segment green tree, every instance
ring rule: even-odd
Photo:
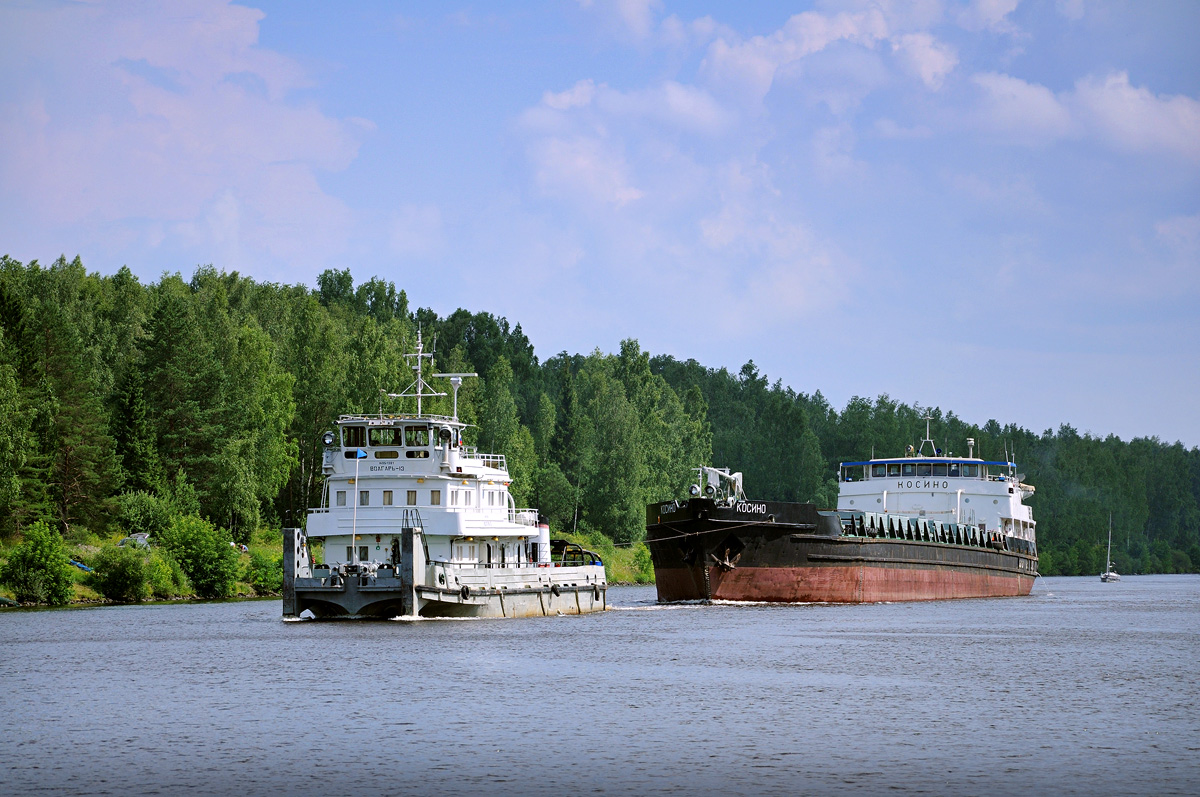
[[[10,366],[2,328],[0,328],[0,519],[0,533],[10,532],[14,530],[10,525],[21,496],[21,481],[19,475],[24,469],[28,449],[30,445],[29,428],[30,415],[24,411],[14,367]]]
[[[91,580],[92,584],[105,597],[116,602],[140,602],[148,596],[150,591],[147,583],[146,556],[132,547],[120,547],[113,545],[106,545],[91,559],[91,565],[94,569]]]
[[[23,602],[63,605],[69,601],[73,594],[69,557],[62,538],[44,522],[37,522],[25,529],[23,542],[12,549],[7,560],[0,567],[0,582],[10,587],[14,592],[18,601]]]
[[[142,533],[146,533],[155,545],[170,525],[176,512],[172,502],[157,495],[140,491],[120,495],[116,500],[117,508],[116,518],[118,526],[126,536]]]
[[[162,544],[179,564],[200,598],[226,598],[232,595],[238,572],[238,562],[229,534],[217,528],[208,521],[196,516],[176,517],[162,537]]]
[[[283,571],[282,556],[271,557],[259,551],[252,551],[243,575],[243,580],[250,583],[256,594],[262,596],[279,593],[282,588],[283,578]]]
[[[223,489],[216,478],[217,452],[226,435],[218,423],[218,411],[222,397],[220,364],[212,349],[212,339],[200,325],[191,292],[178,276],[165,277],[157,288],[157,302],[149,322],[150,341],[147,347],[146,378],[146,398],[155,419],[158,450],[167,474],[182,469],[197,491],[202,507],[207,505],[211,491]]]
[[[135,364],[125,368],[125,374],[119,391],[111,425],[120,483],[125,490],[155,491],[163,485],[162,467],[159,460],[153,424],[145,397],[141,372]]]
[[[501,355],[489,373],[484,387],[480,418],[480,446],[492,452],[504,454],[513,483],[510,488],[517,506],[528,506],[534,489],[533,481],[535,458],[532,434],[520,423],[516,403],[512,391],[513,373],[506,357]]]

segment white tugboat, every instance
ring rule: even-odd
[[[342,415],[336,432],[325,432],[323,470],[326,478],[320,507],[308,510],[306,529],[284,529],[284,618],[367,617],[518,617],[597,612],[606,609],[605,566],[597,555],[569,542],[550,540],[548,526],[538,522],[537,510],[516,508],[508,488],[511,482],[504,455],[484,454],[463,443],[464,424],[457,418],[457,393],[463,379],[476,374],[433,374],[434,378],[447,378],[455,391],[453,416],[423,414],[421,399],[447,395],[432,390],[422,377],[422,362],[434,355],[423,352],[419,334],[416,353],[409,355],[416,380],[404,392],[387,397],[416,399],[416,414]],[[323,562],[312,561],[312,542],[323,542]]]

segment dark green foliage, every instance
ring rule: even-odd
[[[176,512],[170,500],[141,491],[123,494],[117,498],[117,523],[121,531],[127,536],[139,533],[149,534],[151,543],[155,545],[169,526]]]
[[[131,547],[119,547],[115,545],[109,545],[102,548],[90,561],[94,570],[90,580],[95,589],[108,599],[119,602],[140,602],[148,596],[150,591],[147,581],[146,553]]]
[[[652,558],[648,547],[645,543],[639,542],[634,546],[634,564],[637,571],[637,577],[636,579],[638,583],[648,583],[653,581],[653,567]]]
[[[23,542],[13,548],[6,562],[0,565],[0,582],[13,590],[19,602],[65,605],[73,595],[71,566],[66,548],[61,537],[44,522],[37,522],[25,529]]]
[[[148,411],[141,373],[135,366],[127,370],[126,375],[119,390],[111,424],[122,489],[151,492],[158,490],[163,484],[163,473],[158,453],[154,430]]]
[[[275,557],[271,557],[259,551],[253,551],[250,555],[250,560],[245,569],[242,579],[251,584],[256,594],[261,596],[279,593],[282,588],[283,578],[283,564],[282,555]]]
[[[175,517],[170,527],[162,534],[161,543],[180,566],[195,590],[196,595],[203,598],[225,598],[232,596],[238,573],[237,556],[232,546],[228,533],[220,530],[207,521],[197,516]]]
[[[186,576],[177,561],[165,550],[161,548],[153,548],[145,562],[146,585],[154,597],[161,599],[178,597],[187,594],[190,589]]]
[[[1095,575],[1102,566],[1110,513],[1114,531],[1113,559],[1122,573],[1200,570],[1200,450],[1153,439],[1096,438],[1066,425],[1040,434],[992,420],[977,426],[939,409],[900,403],[887,396],[851,398],[839,411],[818,392],[801,393],[768,378],[752,360],[733,372],[643,352],[635,340],[623,340],[618,353],[558,354],[540,363],[520,325],[487,313],[458,309],[444,318],[427,308],[410,311],[406,292],[377,277],[356,285],[348,268],[321,273],[316,289],[261,283],[204,265],[186,281],[176,273],[144,287],[127,267],[108,277],[87,273],[79,259],[43,266],[0,257],[0,535],[13,536],[42,520],[71,538],[142,531],[161,537],[176,516],[198,515],[210,524],[187,539],[225,535],[248,542],[257,526],[299,525],[321,496],[322,432],[333,429],[340,412],[414,412],[414,402],[383,399],[380,391],[399,392],[412,381],[403,359],[420,329],[437,371],[480,373],[462,385],[458,409],[470,445],[507,456],[517,503],[537,506],[556,534],[572,530],[626,543],[642,538],[645,503],[686,495],[692,468],[707,463],[743,472],[749,497],[836,505],[838,462],[901,454],[923,436],[927,413],[938,445],[961,455],[970,436],[985,459],[1001,459],[1011,452],[1037,493],[1030,502],[1037,519],[1042,572]],[[208,560],[155,548],[146,561],[147,581],[158,598],[186,592],[182,571],[203,573],[197,592],[224,594],[231,588],[224,549]],[[425,411],[449,415],[454,407],[450,396],[427,400]]]

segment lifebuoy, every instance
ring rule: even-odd
[[[463,585],[460,590],[460,595],[463,600],[469,599],[470,594],[470,587],[467,585]]]
[[[558,584],[552,584],[550,590],[553,595],[557,597],[561,594],[560,588]]]

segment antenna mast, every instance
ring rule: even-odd
[[[407,359],[413,360],[413,364],[409,367],[414,371],[415,379],[404,391],[398,394],[391,393],[385,394],[390,398],[416,397],[417,403],[417,416],[422,415],[422,397],[441,397],[447,394],[443,392],[436,392],[422,379],[422,359],[432,359],[434,355],[433,351],[426,353],[423,350],[422,330],[418,329],[418,335],[415,353],[403,355]]]

